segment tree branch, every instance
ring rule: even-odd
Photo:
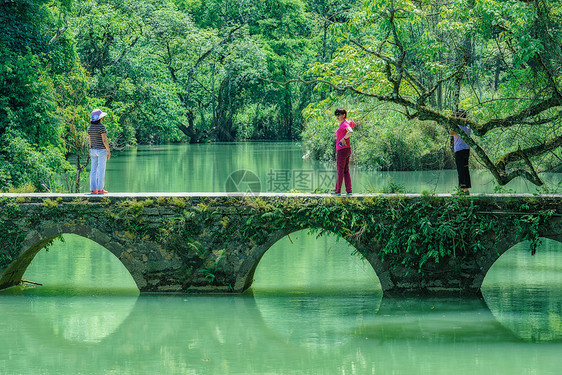
[[[562,146],[562,136],[558,136],[542,144],[515,151],[507,154],[500,158],[496,164],[497,167],[504,170],[507,164],[523,160],[527,162],[529,157],[538,156],[547,152],[549,152],[561,146]]]
[[[49,42],[49,46],[50,45],[58,41],[62,35],[68,28],[68,23],[66,19],[66,14],[63,13],[59,14],[59,24],[61,20],[62,17],[64,24],[64,26],[60,29],[58,29],[54,36],[53,36]]]
[[[481,137],[493,129],[498,128],[507,128],[516,124],[520,124],[529,118],[538,115],[547,110],[562,105],[562,98],[558,96],[553,96],[536,104],[528,107],[513,115],[502,119],[493,119],[474,129],[475,133]]]

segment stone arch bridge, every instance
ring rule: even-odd
[[[335,197],[325,194],[265,194],[254,196],[220,193],[196,193],[174,194],[157,193],[153,194],[112,194],[96,196],[73,194],[0,194],[0,289],[19,284],[27,267],[39,251],[61,235],[74,234],[85,237],[99,244],[115,255],[131,274],[141,293],[213,293],[242,292],[251,286],[255,270],[261,258],[274,243],[293,232],[304,229],[325,233],[333,233],[349,242],[356,249],[357,255],[365,258],[377,274],[385,295],[479,295],[482,282],[489,268],[506,250],[523,241],[529,241],[531,254],[542,237],[562,241],[562,195],[418,195],[358,194],[351,197]]]

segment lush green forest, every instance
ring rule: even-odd
[[[552,0],[465,0],[461,1],[355,0],[0,0],[0,190],[76,190],[88,163],[86,128],[91,110],[98,107],[109,113],[105,121],[111,144],[117,150],[129,145],[159,143],[258,140],[302,140],[311,157],[333,161],[334,108],[344,106],[358,125],[354,137],[354,161],[367,167],[389,170],[439,169],[452,167],[449,130],[468,123],[474,135],[461,135],[474,151],[477,164],[490,170],[500,186],[519,176],[541,186],[541,171],[561,171],[562,63],[562,3]],[[469,111],[468,120],[451,116],[459,106]],[[54,176],[66,175],[67,185],[57,187]]]

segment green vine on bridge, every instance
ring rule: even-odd
[[[270,199],[266,200],[260,197],[239,199],[238,213],[244,220],[230,220],[230,224],[216,235],[222,238],[245,237],[253,243],[264,243],[269,232],[282,229],[288,233],[307,228],[318,234],[333,233],[338,237],[343,238],[362,251],[377,251],[382,261],[388,260],[394,267],[399,263],[422,274],[427,264],[440,262],[448,258],[476,254],[486,246],[497,247],[510,236],[515,235],[517,242],[528,241],[533,255],[540,243],[540,228],[548,223],[555,210],[544,210],[541,206],[541,199],[529,198],[523,206],[507,209],[508,205],[493,199],[477,201],[469,197],[459,196],[446,199],[430,195],[424,196],[420,199],[409,199],[404,196],[392,196],[366,197],[362,199],[332,198],[328,197],[323,200],[310,200],[303,197]],[[220,207],[220,203],[214,202],[210,207]],[[221,215],[216,210],[207,215]]]
[[[22,233],[16,221],[20,215],[20,208],[16,203],[10,202],[0,202],[1,213],[0,218],[0,244],[0,269],[4,268],[12,262],[18,255],[18,244],[22,242],[25,237],[25,233]]]
[[[329,232],[351,243],[362,257],[377,256],[392,267],[403,266],[422,275],[433,264],[446,261],[450,258],[471,256],[491,247],[499,249],[501,244],[528,241],[531,253],[535,254],[545,228],[554,214],[560,216],[559,202],[549,202],[547,198],[537,197],[516,200],[461,196],[445,197],[430,195],[414,198],[403,195],[388,195],[347,198],[343,197],[328,197],[322,198],[297,195],[284,197],[198,197],[194,200],[179,197],[147,199],[117,199],[105,198],[94,203],[86,199],[77,199],[71,202],[46,199],[41,204],[29,205],[24,211],[23,206],[29,204],[24,197],[0,199],[0,268],[4,267],[14,259],[26,234],[21,232],[22,220],[27,227],[39,226],[41,222],[63,218],[86,223],[87,219],[102,221],[107,230],[126,232],[135,240],[147,238],[161,244],[172,253],[182,258],[184,266],[180,271],[182,279],[191,283],[198,280],[220,285],[232,285],[233,281],[223,269],[222,262],[229,253],[246,251],[249,247],[270,246],[271,236],[276,233],[280,237],[301,230],[310,230],[320,236]]]

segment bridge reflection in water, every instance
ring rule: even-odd
[[[399,322],[408,314],[424,314],[418,325],[428,332],[445,332],[463,319],[455,306],[460,303],[469,311],[478,311],[480,315],[489,308],[495,319],[486,318],[487,326],[499,323],[523,341],[542,342],[562,341],[562,244],[545,238],[536,255],[531,257],[524,242],[507,251],[493,266],[483,284],[483,299],[471,299],[383,298],[381,288],[375,273],[367,262],[352,254],[354,250],[350,244],[333,236],[317,237],[307,231],[300,231],[277,242],[262,259],[255,275],[254,287],[243,297],[253,296],[261,320],[275,332],[288,340],[300,341],[307,332],[320,344],[319,332],[336,330],[339,325],[348,327],[352,319],[352,325],[378,327],[387,333],[392,331],[392,320],[385,319],[392,315]],[[2,295],[21,295],[33,298],[29,313],[49,317],[42,322],[51,321],[53,331],[69,341],[99,342],[114,332],[134,309],[139,292],[129,273],[113,255],[96,243],[77,235],[65,235],[63,241],[56,241],[50,248],[39,253],[25,275],[26,279],[43,283],[42,287],[26,285],[2,291]],[[415,336],[417,331],[411,326],[399,335]],[[442,320],[439,314],[449,310],[450,318]],[[333,340],[342,341],[341,336],[325,334]],[[483,330],[472,327],[469,331],[476,335]],[[440,306],[440,312],[434,311],[436,306]]]
[[[562,251],[558,242],[546,241],[532,258],[522,246],[508,250],[491,270],[484,284],[485,301],[475,298],[401,298],[383,297],[371,270],[349,253],[354,250],[344,241],[299,232],[278,242],[263,259],[256,272],[253,293],[234,296],[177,296],[145,295],[137,297],[138,291],[121,263],[104,249],[82,237],[67,235],[64,242],[56,241],[48,251],[42,250],[26,273],[28,279],[44,282],[44,286],[11,288],[2,292],[0,307],[0,341],[11,344],[0,349],[0,362],[6,353],[34,353],[32,362],[27,355],[13,355],[3,368],[6,373],[31,373],[40,368],[44,373],[75,373],[88,364],[91,373],[100,373],[109,369],[116,373],[164,372],[169,373],[263,373],[267,372],[288,373],[297,369],[314,374],[336,368],[340,373],[370,373],[374,371],[412,373],[446,373],[445,368],[459,374],[469,374],[478,369],[488,373],[516,373],[522,368],[537,368],[548,374],[556,368],[562,340],[560,304]],[[343,278],[350,281],[338,295],[337,287]],[[529,341],[555,344],[548,346],[525,345]],[[72,272],[72,268],[81,269],[80,275]]]

